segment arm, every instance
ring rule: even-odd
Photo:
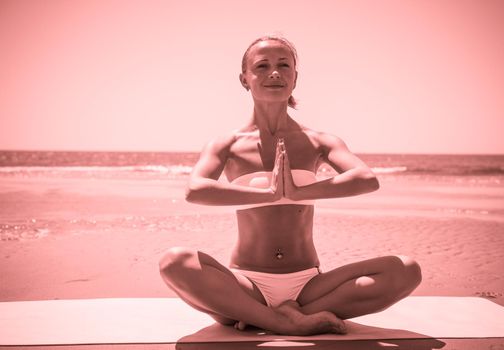
[[[372,171],[365,163],[352,153],[348,149],[344,142],[340,139],[334,136],[327,134],[319,134],[318,140],[323,151],[322,154],[323,160],[333,167],[339,174],[333,177],[309,185],[298,187],[295,186],[290,171],[290,165],[287,156],[285,162],[285,189],[286,197],[296,200],[330,198],[353,196],[374,191],[379,188],[379,183]]]
[[[268,188],[257,188],[238,185],[218,181],[227,161],[229,149],[233,142],[233,137],[215,139],[206,145],[201,153],[200,158],[194,167],[189,179],[189,183],[186,190],[186,200],[189,202],[208,205],[235,205],[259,203],[275,201],[281,197],[282,189],[277,190],[279,180],[272,179],[272,185]],[[281,154],[277,152],[277,159],[275,166],[277,174],[280,170],[280,164]]]

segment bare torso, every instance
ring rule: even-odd
[[[237,210],[238,234],[238,239],[231,256],[231,267],[264,272],[285,273],[297,271],[320,265],[313,241],[313,219],[314,209],[313,205],[291,205],[271,205],[241,210]],[[230,148],[224,171],[229,181],[245,174],[260,171],[270,171],[274,168],[275,150],[276,144],[279,138],[283,138],[289,155],[292,169],[305,169],[315,173],[321,162],[321,152],[310,130],[305,129],[292,121],[292,127],[288,131],[274,135],[261,133],[256,129],[245,129],[236,133]],[[281,252],[281,259],[276,255]]]
[[[238,229],[238,239],[231,256],[231,267],[257,271],[276,273],[287,273],[305,269],[319,265],[318,257],[313,242],[312,232],[313,224],[313,205],[276,205],[237,211]],[[281,260],[277,256],[277,252],[281,252]]]

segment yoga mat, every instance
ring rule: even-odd
[[[349,335],[336,335],[328,334],[306,337],[282,336],[269,334],[257,329],[242,332],[215,323],[210,317],[191,308],[179,299],[158,298],[61,300],[6,302],[0,302],[0,345],[30,345],[168,343],[265,341],[314,340],[399,339],[438,338],[481,338],[504,337],[504,308],[486,299],[473,297],[408,297],[383,312],[347,320]]]

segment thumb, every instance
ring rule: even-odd
[[[285,155],[285,151],[282,152],[281,162],[280,167],[281,165],[280,179],[280,183],[282,196],[285,196],[285,185],[284,187],[285,182],[285,178],[286,174],[285,173],[286,169],[285,164],[286,159]]]

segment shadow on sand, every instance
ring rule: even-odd
[[[389,329],[369,326],[347,321],[348,334],[344,335],[322,334],[324,335],[302,337],[282,336],[267,333],[259,329],[251,328],[244,332],[238,331],[231,327],[214,324],[182,338],[177,341],[175,348],[181,350],[199,349],[204,350],[225,349],[271,349],[286,348],[290,349],[300,347],[308,349],[329,349],[382,350],[386,349],[409,350],[430,350],[443,348],[446,343],[428,336],[406,330],[396,329]]]

